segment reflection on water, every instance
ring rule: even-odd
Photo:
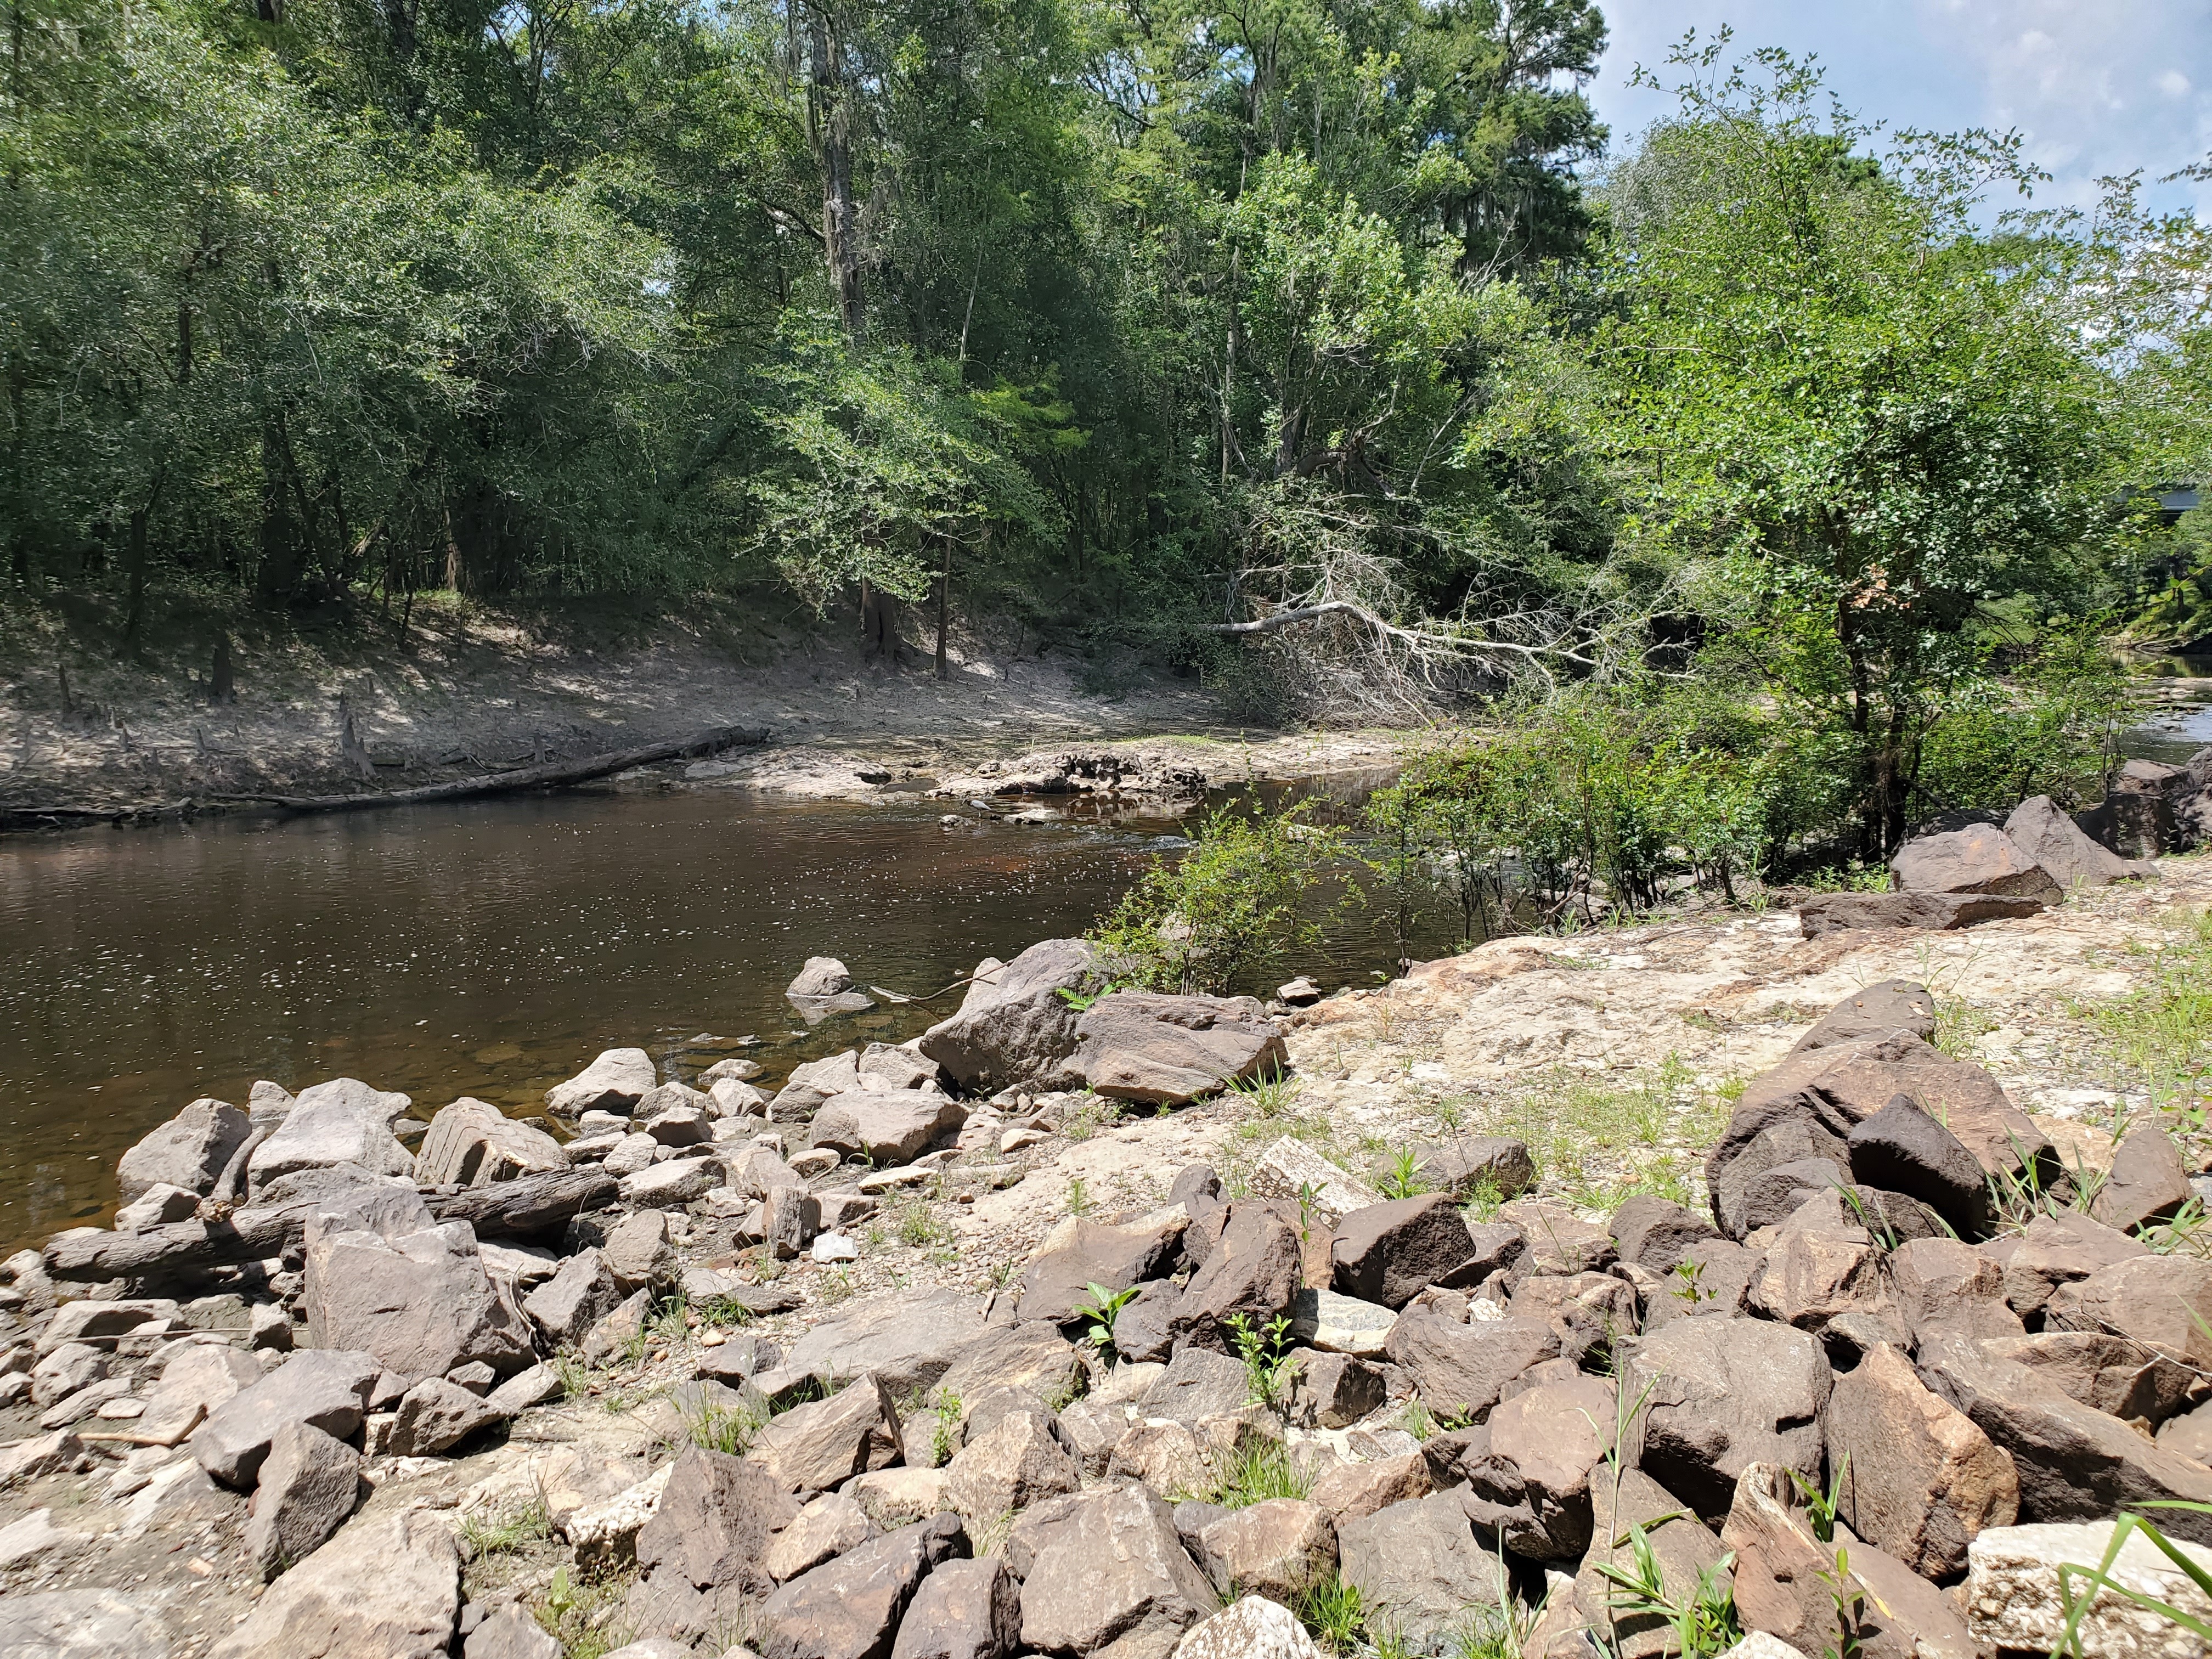
[[[902,1041],[950,1006],[888,1006],[806,1029],[780,994],[809,954],[842,957],[861,982],[922,994],[961,977],[982,954],[1009,956],[1037,939],[1083,931],[1179,827],[1158,817],[1043,826],[938,823],[940,807],[776,803],[718,792],[520,799],[286,822],[225,822],[0,842],[0,1251],[104,1216],[112,1206],[115,1158],[149,1127],[203,1093],[240,1103],[257,1077],[297,1087],[342,1074],[413,1094],[421,1116],[464,1093],[535,1111],[544,1090],[608,1046],[641,1045],[686,1078],[728,1051],[689,1047],[695,1036],[757,1035],[771,1080],[797,1060],[868,1040]],[[1379,917],[1342,931],[1328,946],[1329,983],[1364,981],[1391,956]],[[1322,811],[1338,817],[1359,791],[1339,781]]]

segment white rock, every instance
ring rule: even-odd
[[[1258,1595],[1248,1595],[1191,1628],[1174,1648],[1174,1659],[1320,1659],[1319,1650],[1297,1618],[1282,1605]]]
[[[2082,1523],[2043,1523],[1986,1529],[1971,1541],[1965,1598],[1969,1632],[1981,1647],[2051,1651],[2064,1629],[2057,1570],[2062,1564],[2094,1570],[2101,1563],[2117,1523],[2108,1521]],[[2100,1589],[2080,1628],[2081,1651],[2089,1659],[2195,1659],[2205,1650],[2198,1639],[2109,1589]],[[2212,1619],[2212,1602],[2139,1531],[2130,1535],[2111,1571],[2114,1579],[2201,1620]],[[2177,1547],[2203,1568],[2212,1571],[2212,1548],[2176,1541]],[[2075,1577],[2076,1593],[2087,1587]]]
[[[1321,1351],[1370,1358],[1383,1355],[1386,1339],[1398,1316],[1387,1308],[1325,1290],[1299,1291],[1292,1304],[1291,1334],[1294,1340]]]
[[[858,1261],[860,1253],[857,1245],[848,1237],[837,1232],[824,1232],[817,1235],[810,1249],[813,1261],[826,1263]]]
[[[650,1056],[641,1048],[604,1050],[582,1073],[548,1091],[546,1097],[547,1109],[556,1115],[575,1116],[588,1109],[606,1109],[617,1103],[624,1112],[656,1085],[656,1072]]]
[[[1249,1193],[1252,1197],[1281,1200],[1294,1204],[1310,1202],[1313,1218],[1333,1227],[1349,1212],[1382,1202],[1380,1193],[1291,1136],[1279,1138],[1261,1154],[1249,1178]],[[1302,1192],[1310,1192],[1310,1200],[1302,1200]]]
[[[606,1501],[578,1510],[568,1519],[562,1530],[580,1559],[611,1563],[634,1557],[637,1534],[654,1514],[674,1466],[672,1462]]]
[[[0,1529],[0,1569],[13,1567],[58,1551],[73,1550],[88,1541],[89,1534],[58,1528],[51,1524],[51,1509],[42,1506]]]

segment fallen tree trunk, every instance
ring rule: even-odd
[[[84,1227],[63,1232],[49,1241],[40,1258],[46,1274],[58,1280],[84,1281],[167,1277],[283,1255],[299,1248],[307,1217],[336,1200],[318,1196],[270,1208],[235,1210],[222,1219],[180,1221],[130,1234]],[[426,1200],[438,1221],[468,1220],[480,1237],[532,1237],[563,1224],[575,1215],[612,1203],[618,1193],[617,1177],[598,1165],[585,1165],[450,1194],[426,1194]]]
[[[687,737],[567,762],[532,766],[399,791],[323,796],[227,795],[219,799],[272,805],[289,812],[302,813],[357,810],[462,799],[583,782],[635,767],[689,755],[765,744],[771,734],[766,730],[722,726]]]

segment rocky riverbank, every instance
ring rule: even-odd
[[[2077,885],[2045,909],[1959,931],[1821,924],[1818,905],[1484,946],[1376,989],[1276,1002],[1104,994],[1082,944],[1052,940],[980,971],[960,1012],[910,1045],[860,1048],[772,1079],[738,1056],[673,1078],[635,1048],[600,1054],[525,1121],[469,1101],[422,1105],[349,1079],[191,1104],[123,1160],[128,1211],[8,1261],[0,1278],[0,1653],[264,1656],[759,1655],[760,1659],[1004,1659],[1020,1652],[1138,1659],[1361,1650],[1652,1656],[1671,1650],[1666,1613],[1705,1596],[1716,1650],[1752,1632],[1767,1657],[1838,1646],[1888,1656],[2046,1651],[2057,1635],[2057,1565],[2096,1561],[2120,1504],[2212,1498],[2211,1273],[2197,1228],[2212,1150],[2193,1090],[2212,980],[2212,860],[2166,858],[2154,881]],[[2090,1616],[2089,1652],[2200,1650],[2107,1595]],[[2193,1601],[2181,1577],[2140,1542],[2121,1560],[2131,1583]],[[795,991],[834,998],[841,966],[818,963]],[[2201,1516],[2172,1512],[2176,1535],[2212,1546]]]

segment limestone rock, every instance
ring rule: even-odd
[[[863,1544],[874,1535],[874,1528],[860,1507],[851,1497],[827,1492],[805,1505],[790,1522],[771,1540],[761,1556],[760,1566],[775,1583],[784,1583]]]
[[[1389,1382],[1382,1370],[1355,1356],[1339,1353],[1317,1353],[1300,1360],[1291,1404],[1292,1419],[1308,1427],[1343,1429],[1364,1419],[1386,1404]]]
[[[1021,1642],[1027,1648],[1054,1653],[1091,1654],[1112,1644],[1115,1654],[1133,1659],[1165,1659],[1184,1632],[1216,1607],[1213,1590],[1182,1546],[1167,1504],[1146,1487],[1133,1486],[1085,1497],[1037,1539],[1024,1579],[1021,1600]]]
[[[1771,1320],[1821,1336],[1849,1319],[1856,1333],[1875,1333],[1883,1340],[1903,1344],[1911,1334],[1894,1301],[1884,1269],[1884,1254],[1861,1228],[1828,1231],[1790,1231],[1770,1254],[1749,1297],[1753,1310]]]
[[[1559,1337],[1547,1322],[1507,1317],[1464,1326],[1411,1310],[1393,1326],[1386,1350],[1389,1360],[1408,1372],[1417,1392],[1432,1413],[1480,1418],[1497,1404],[1514,1382],[1534,1366],[1559,1354]]]
[[[1965,1339],[1946,1334],[1923,1346],[1917,1356],[1921,1379],[1966,1415],[2012,1459],[2020,1485],[2020,1516],[2027,1522],[2103,1520],[2119,1505],[2170,1500],[2212,1504],[2212,1470],[2160,1447],[2119,1421],[2081,1404],[2052,1382],[2025,1365],[1980,1352]],[[2174,1510],[2164,1522],[2171,1535],[2212,1544],[2212,1516]]]
[[[192,1432],[210,1412],[243,1389],[261,1382],[264,1373],[246,1354],[228,1345],[194,1344],[169,1360],[146,1399],[146,1409],[131,1425],[132,1437],[142,1445],[176,1446]]]
[[[1513,1259],[1511,1269],[1515,1283],[1531,1274],[1564,1275],[1602,1270],[1617,1258],[1617,1247],[1607,1226],[1583,1219],[1563,1204],[1553,1200],[1525,1197],[1498,1207],[1494,1222],[1517,1227],[1526,1242],[1526,1249]]]
[[[131,1659],[167,1659],[172,1650],[167,1629],[154,1610],[116,1589],[79,1589],[33,1594],[15,1594],[0,1599],[0,1654],[13,1659],[109,1659],[125,1654]]]
[[[966,1109],[941,1094],[919,1090],[855,1089],[825,1099],[812,1120],[811,1145],[838,1152],[842,1157],[866,1158],[878,1165],[908,1164],[941,1137],[955,1133],[966,1120]]]
[[[1329,1510],[1311,1502],[1286,1498],[1267,1499],[1223,1516],[1201,1529],[1196,1557],[1218,1589],[1226,1593],[1231,1587],[1287,1603],[1337,1572],[1339,1552],[1335,1525]]]
[[[1629,1354],[1620,1386],[1629,1401],[1649,1397],[1632,1421],[1624,1455],[1705,1516],[1725,1515],[1743,1469],[1755,1462],[1776,1464],[1817,1479],[1821,1473],[1823,1444],[1819,1422],[1832,1387],[1832,1371],[1818,1340],[1805,1333],[1768,1322],[1705,1316],[1675,1321],[1639,1342]]]
[[[562,1147],[541,1128],[508,1117],[490,1103],[465,1096],[441,1109],[432,1120],[417,1156],[416,1176],[426,1185],[453,1183],[466,1187],[481,1187],[527,1175],[568,1168],[568,1158]]]
[[[1973,1541],[1963,1595],[1969,1632],[1984,1649],[2042,1653],[2054,1651],[2067,1626],[2059,1576],[2061,1565],[2094,1569],[2103,1561],[2117,1523],[2103,1519],[2082,1523],[2041,1523],[1987,1530]],[[2202,1650],[2197,1640],[2112,1589],[2098,1588],[2079,1629],[2082,1652],[2094,1659],[2168,1659],[2170,1656]],[[2212,1621],[2212,1601],[2138,1530],[2124,1545],[2110,1571],[2119,1583],[2202,1620]],[[2204,1571],[2212,1571],[2212,1550],[2185,1544],[2178,1546]],[[2077,1597],[2090,1591],[2077,1573],[2072,1585]]]
[[[660,1211],[641,1211],[622,1218],[607,1234],[601,1250],[616,1286],[624,1297],[643,1288],[663,1292],[676,1283],[681,1266],[670,1237],[666,1215]]]
[[[1175,1649],[1173,1659],[1321,1659],[1319,1650],[1297,1616],[1283,1606],[1260,1595],[1248,1595],[1191,1628]]]
[[[289,1425],[306,1424],[340,1440],[350,1437],[359,1427],[383,1366],[367,1352],[316,1349],[294,1354],[261,1380],[216,1405],[191,1439],[191,1451],[210,1477],[239,1489],[252,1487],[279,1431]]]
[[[204,1197],[209,1194],[233,1155],[252,1131],[249,1115],[222,1101],[205,1097],[193,1102],[139,1140],[124,1154],[118,1165],[118,1187],[125,1201],[137,1199],[158,1185],[175,1187]]]
[[[548,1110],[558,1117],[574,1118],[588,1110],[607,1110],[626,1116],[637,1101],[655,1086],[656,1072],[649,1054],[640,1048],[604,1050],[583,1072],[548,1091],[545,1099]]]
[[[621,1177],[619,1190],[623,1200],[634,1208],[678,1207],[706,1195],[719,1182],[719,1166],[710,1158],[672,1158]]]
[[[1370,1358],[1380,1358],[1384,1353],[1389,1332],[1397,1316],[1388,1307],[1325,1290],[1304,1290],[1297,1293],[1291,1311],[1291,1335],[1294,1341],[1324,1352],[1348,1354]]]
[[[669,1575],[700,1591],[731,1587],[745,1595],[766,1594],[774,1583],[762,1557],[772,1537],[799,1517],[799,1507],[760,1464],[747,1459],[694,1448],[688,1448],[674,1464],[652,1517],[641,1528],[635,1547],[638,1564],[656,1576]]]
[[[1295,1137],[1285,1134],[1265,1149],[1253,1165],[1246,1183],[1249,1197],[1277,1200],[1297,1212],[1309,1226],[1334,1226],[1349,1213],[1379,1202],[1379,1193]]]
[[[1524,1141],[1503,1136],[1460,1136],[1440,1145],[1419,1147],[1415,1177],[1433,1189],[1449,1192],[1463,1199],[1482,1194],[1495,1201],[1515,1199],[1536,1182],[1536,1171],[1532,1157]]]
[[[833,957],[811,957],[787,988],[786,997],[801,1000],[836,997],[854,990],[854,982],[844,963]]]
[[[883,1297],[852,1303],[805,1332],[792,1346],[784,1363],[795,1370],[836,1379],[874,1371],[896,1399],[928,1394],[983,1334],[983,1299],[950,1290]]]
[[[1217,1484],[1217,1476],[1193,1427],[1169,1419],[1145,1419],[1129,1425],[1117,1439],[1109,1462],[1108,1474],[1136,1480],[1157,1494],[1176,1497],[1212,1492]]]
[[[446,1452],[480,1430],[503,1419],[504,1414],[486,1399],[446,1378],[429,1376],[416,1382],[400,1400],[389,1449],[392,1455],[434,1455]]]
[[[520,1605],[511,1603],[495,1609],[465,1638],[462,1659],[562,1659],[562,1646]]]
[[[400,1511],[351,1526],[279,1578],[237,1627],[210,1650],[210,1659],[446,1659],[459,1613],[459,1555],[452,1535],[441,1518],[428,1511]]]
[[[898,1413],[890,1393],[878,1375],[872,1373],[858,1378],[829,1399],[799,1406],[775,1418],[756,1440],[750,1452],[787,1492],[830,1491],[852,1477],[900,1461],[902,1450]]]
[[[775,1121],[795,1121],[811,1118],[823,1102],[834,1095],[861,1088],[858,1050],[849,1050],[793,1067],[785,1085],[770,1101],[768,1116]]]
[[[1396,1310],[1430,1285],[1461,1285],[1477,1282],[1494,1267],[1477,1255],[1472,1236],[1450,1194],[1437,1193],[1353,1209],[1338,1223],[1330,1242],[1333,1289],[1342,1295]]]
[[[248,1162],[248,1183],[256,1192],[286,1175],[350,1164],[377,1176],[412,1176],[415,1162],[392,1133],[391,1125],[410,1104],[406,1095],[378,1091],[354,1079],[337,1079],[303,1090],[278,1127],[252,1152]]]
[[[891,1659],[1008,1659],[1019,1644],[1021,1588],[1000,1559],[987,1559],[946,1560],[927,1576],[908,1606],[891,1650]]]
[[[979,1437],[973,1437],[951,1459],[947,1493],[951,1506],[977,1529],[1000,1516],[1026,1508],[1043,1499],[1078,1490],[1081,1474],[1074,1458],[1056,1437],[1049,1418],[1041,1410],[1012,1412]]]
[[[969,1093],[987,1093],[1024,1082],[1045,1088],[1063,1088],[1079,1081],[1068,1063],[1076,1051],[1079,1012],[1060,992],[1082,993],[1092,987],[1097,974],[1090,945],[1081,939],[1054,939],[1034,944],[1007,963],[981,963],[957,1013],[926,1031],[917,1042],[921,1052]]]
[[[477,1251],[473,1231],[466,1222],[452,1222],[389,1239],[364,1230],[309,1232],[303,1293],[309,1342],[316,1347],[365,1350],[404,1379],[439,1376],[471,1361],[483,1361],[501,1375],[523,1368],[535,1358],[526,1322],[507,1292],[490,1279]]]
[[[760,1659],[888,1659],[902,1617],[927,1577],[966,1547],[956,1519],[944,1515],[890,1532],[781,1586],[759,1607],[757,1646]]]
[[[580,1348],[589,1330],[621,1304],[624,1295],[599,1249],[589,1247],[565,1259],[554,1276],[523,1298],[522,1309],[554,1348]]]
[[[1393,1630],[1414,1651],[1427,1651],[1463,1621],[1470,1607],[1499,1607],[1507,1577],[1499,1558],[1479,1540],[1456,1493],[1448,1492],[1397,1504],[1342,1524],[1338,1529],[1341,1579],[1358,1589],[1368,1619],[1377,1627]]]
[[[1896,1030],[1906,1031],[1923,1041],[1933,1042],[1936,1028],[1935,999],[1925,986],[1911,980],[1893,979],[1878,981],[1849,995],[1835,1005],[1792,1047],[1793,1054],[1880,1036]]]
[[[1181,1105],[1227,1085],[1285,1070],[1288,1060],[1280,1034],[1255,999],[1172,996],[1139,991],[1115,991],[1097,1000],[1077,1019],[1078,1046],[1073,1064],[1092,1090],[1103,1096],[1161,1105]]]
[[[2006,821],[2002,833],[2063,889],[2104,886],[2122,879],[2158,880],[2157,866],[2149,861],[2124,859],[2091,838],[2045,794],[2024,799]]]
[[[1838,1377],[1822,1421],[1831,1469],[1843,1469],[1843,1514],[1854,1530],[1923,1577],[1943,1579],[1965,1569],[1969,1542],[1984,1528],[2013,1525],[2019,1506],[2019,1481],[2009,1458],[1965,1416],[1922,1384],[1909,1361],[1888,1346],[1876,1346],[1854,1370]]]
[[[1801,933],[1808,939],[1833,933],[1854,929],[1957,931],[1990,921],[2022,918],[2046,908],[2043,897],[1978,894],[1944,894],[1914,892],[1867,893],[1841,892],[1817,896],[1798,907]]]
[[[261,1467],[243,1541],[246,1552],[265,1577],[271,1577],[317,1551],[350,1517],[361,1492],[361,1456],[352,1447],[305,1423],[289,1423],[276,1429]]]
[[[578,1505],[556,1524],[574,1550],[579,1562],[597,1567],[617,1565],[634,1560],[638,1536],[654,1515],[676,1466],[671,1462],[609,1497]]]
[[[1917,837],[1904,843],[1891,859],[1892,873],[1899,888],[1908,892],[1974,892],[2039,898],[2054,903],[2063,895],[2058,883],[2034,860],[2034,856],[1994,825],[1976,825],[1962,830]]]
[[[1978,1339],[2021,1336],[2025,1329],[2004,1301],[2004,1267],[1992,1256],[1957,1240],[1932,1238],[1908,1241],[1887,1255],[1888,1278],[1896,1308],[1917,1342],[1945,1330]]]
[[[1248,1383],[1243,1365],[1225,1356],[1204,1349],[1184,1348],[1150,1382],[1139,1402],[1141,1415],[1147,1419],[1164,1419],[1194,1425],[1208,1416],[1237,1411],[1247,1402]]]

